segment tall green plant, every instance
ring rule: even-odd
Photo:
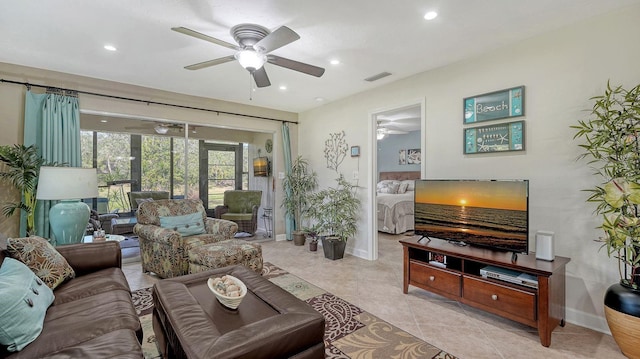
[[[35,220],[36,194],[38,178],[40,168],[45,162],[39,154],[36,146],[32,145],[28,146],[20,145],[5,145],[0,147],[0,162],[4,163],[8,168],[5,172],[0,172],[0,179],[10,184],[20,191],[21,195],[21,200],[17,202],[7,203],[3,206],[2,211],[5,216],[9,217],[13,215],[17,209],[26,212],[26,230],[28,235],[35,234]]]
[[[293,216],[295,221],[294,226],[294,230],[300,230],[302,227],[302,220],[308,208],[309,202],[308,200],[311,193],[316,189],[318,184],[317,179],[317,175],[310,167],[307,161],[300,156],[293,161],[291,171],[285,177],[283,183],[286,195],[283,200],[282,206],[286,212]]]
[[[317,226],[321,234],[337,236],[341,240],[346,241],[357,232],[357,222],[358,218],[357,214],[360,206],[360,202],[356,194],[357,187],[348,182],[341,173],[338,178],[336,187],[331,187],[317,192],[311,195],[308,214],[317,221]]]
[[[591,113],[591,118],[571,127],[578,131],[573,138],[582,138],[587,142],[579,146],[585,150],[580,158],[588,158],[590,166],[596,170],[595,174],[602,178],[602,183],[586,191],[591,193],[587,201],[597,204],[596,213],[602,217],[602,224],[598,227],[604,231],[604,235],[599,238],[608,254],[618,259],[618,268],[622,283],[637,289],[640,283],[640,155],[640,85],[628,90],[620,86],[612,88],[608,82],[604,95],[593,97],[594,103]]]

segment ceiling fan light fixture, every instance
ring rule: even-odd
[[[242,67],[250,71],[255,71],[261,68],[267,60],[266,56],[255,51],[246,49],[237,52],[235,56],[238,61]]]
[[[381,140],[386,136],[386,132],[387,134],[386,128],[379,127],[376,131],[376,136],[377,140]]]
[[[156,125],[154,128],[155,132],[159,134],[166,134],[168,131],[168,127],[167,127],[163,125]]]

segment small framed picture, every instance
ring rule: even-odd
[[[360,155],[360,146],[351,146],[351,157],[359,157]]]
[[[400,151],[399,149],[399,155],[398,160],[399,158],[398,164],[401,165],[405,165],[407,164],[406,151],[405,149],[401,149]]]

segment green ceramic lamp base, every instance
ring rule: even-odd
[[[50,208],[49,215],[49,220],[55,241],[55,245],[61,245],[79,243],[82,241],[90,215],[90,209],[87,204],[78,200],[62,200]]]

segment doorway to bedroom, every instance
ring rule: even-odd
[[[425,165],[422,159],[425,146],[424,126],[425,122],[425,101],[421,100],[378,111],[371,114],[375,136],[373,156],[372,177],[375,183],[372,187],[373,197],[372,205],[373,221],[371,241],[369,248],[370,257],[374,260],[378,258],[378,242],[382,236],[386,240],[398,240],[407,236],[413,235],[414,215],[413,180],[423,177]]]

